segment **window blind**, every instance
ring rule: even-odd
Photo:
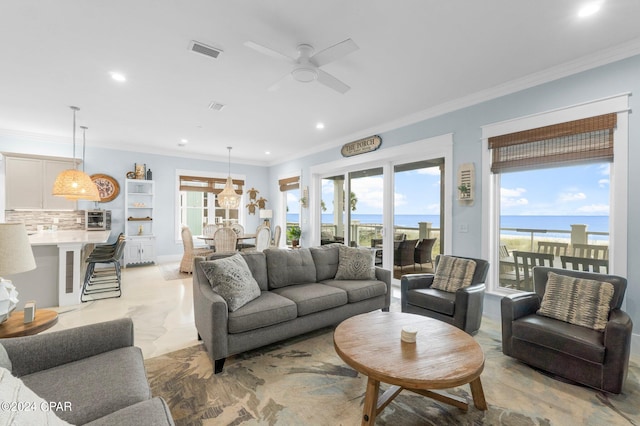
[[[488,138],[489,147],[492,151],[492,160],[491,171],[495,173],[538,168],[557,165],[590,161],[613,161],[613,136],[618,114],[612,113],[603,115],[502,135]]]
[[[300,188],[300,178],[301,177],[298,176],[289,178],[281,179],[280,178],[279,183],[280,191],[283,192]]]
[[[217,195],[222,191],[226,182],[226,178],[215,178],[192,176],[180,176],[180,191],[205,192],[210,192]],[[232,181],[235,187],[236,194],[242,195],[243,191],[244,181],[242,180],[233,179]]]

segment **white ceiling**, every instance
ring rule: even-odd
[[[640,53],[640,0],[603,0],[601,12],[587,19],[577,19],[577,11],[584,1],[572,0],[446,0],[331,0],[313,1],[291,0],[135,0],[88,1],[84,0],[3,0],[0,4],[0,127],[1,131],[43,135],[52,140],[71,141],[71,105],[79,106],[78,125],[88,125],[87,145],[200,157],[226,159],[228,146],[233,146],[232,160],[260,164],[273,164],[300,154],[349,142],[430,115],[447,107],[460,106],[560,75]],[[292,69],[289,64],[246,47],[243,43],[252,41],[295,56],[298,43],[309,43],[319,51],[350,37],[360,49],[322,68],[352,87],[344,96],[317,83],[289,82],[275,92],[266,89]],[[223,50],[217,60],[187,50],[191,39]],[[126,84],[110,80],[110,71],[126,73]],[[227,105],[221,112],[207,109],[212,100]],[[185,148],[177,145],[182,137],[189,141]],[[327,127],[320,131],[314,127],[321,120]]]

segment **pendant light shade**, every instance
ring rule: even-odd
[[[232,179],[230,175],[230,157],[231,147],[226,147],[229,151],[229,174],[223,190],[219,193],[217,197],[218,203],[221,207],[227,210],[232,209],[238,208],[240,201],[240,195],[237,194],[233,186]]]
[[[53,186],[52,193],[55,196],[59,196],[74,200],[82,199],[96,201],[100,201],[99,193],[96,185],[87,174],[74,168],[75,169],[68,169],[63,171],[57,176]],[[80,108],[72,106],[73,116],[73,157],[75,166],[75,143],[76,121],[76,113]]]

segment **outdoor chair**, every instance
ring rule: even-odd
[[[193,237],[189,227],[183,225],[181,233],[183,244],[184,252],[180,266],[180,272],[193,273],[193,258],[196,256],[208,256],[214,253],[214,250],[207,248],[194,248]]]
[[[501,301],[502,335],[502,352],[531,366],[563,379],[604,391],[620,394],[627,375],[631,347],[632,319],[621,308],[628,281],[622,277],[610,275],[543,267],[534,267],[533,272],[534,292],[515,294],[503,297]],[[610,283],[612,287],[611,299],[600,297],[584,297],[602,293],[602,283]],[[577,305],[579,316],[571,313]]]
[[[561,256],[561,263],[563,269],[568,269],[600,273],[608,274],[609,270],[609,261],[606,259],[601,259],[589,258],[570,256]]]
[[[486,260],[462,257],[437,255],[435,261],[435,274],[428,273],[403,275],[401,279],[401,312],[413,313],[437,319],[453,325],[469,334],[475,334],[480,327],[482,318],[486,276],[490,265]],[[455,279],[460,277],[458,273],[454,274],[450,279],[446,276],[449,271],[457,271],[456,267],[448,268],[456,259],[473,260],[475,264],[468,286],[457,287],[454,283]],[[444,288],[432,288],[436,274],[444,282],[451,285]],[[438,270],[440,264],[443,259],[444,266],[442,270]]]
[[[414,262],[420,265],[420,269],[422,270],[423,264],[431,264],[432,267],[434,267],[432,256],[432,252],[437,238],[432,238],[428,239],[420,239],[415,249],[414,256]]]
[[[573,244],[573,256],[578,257],[584,258],[601,259],[608,259],[608,253],[609,249],[607,245],[580,244]]]
[[[223,227],[218,229],[214,235],[215,252],[218,253],[231,252],[235,252],[237,248],[236,246],[237,242],[237,234],[232,228],[228,227]]]
[[[556,256],[567,255],[568,247],[568,243],[555,242],[545,241],[538,241],[538,253],[545,253],[552,254]]]
[[[414,240],[405,240],[396,242],[397,245],[394,251],[394,265],[399,266],[402,272],[404,266],[410,265],[415,266],[414,255],[415,250],[418,239]]]
[[[382,239],[377,239],[373,238],[375,239],[371,239],[371,248],[374,249],[374,257],[375,265],[377,266],[382,265],[383,251],[382,247],[383,241]]]
[[[544,266],[553,267],[555,256],[549,253],[541,253],[518,251],[513,251],[514,267],[515,285],[517,289],[529,291],[533,291],[532,268],[535,266]]]

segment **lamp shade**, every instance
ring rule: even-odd
[[[261,209],[259,213],[259,217],[262,219],[271,219],[273,216],[273,211],[270,209]]]
[[[25,272],[35,269],[36,265],[31,246],[24,223],[0,223],[0,276],[8,275]]]
[[[66,198],[75,200],[82,199],[86,200],[99,201],[100,199],[99,193],[96,185],[87,174],[79,170],[73,169],[66,169],[57,176],[53,186],[52,193],[55,196],[61,196]]]
[[[237,209],[239,205],[240,201],[240,195],[237,194],[234,188],[231,176],[229,176],[226,181],[224,189],[217,195],[218,204],[225,209]]]

